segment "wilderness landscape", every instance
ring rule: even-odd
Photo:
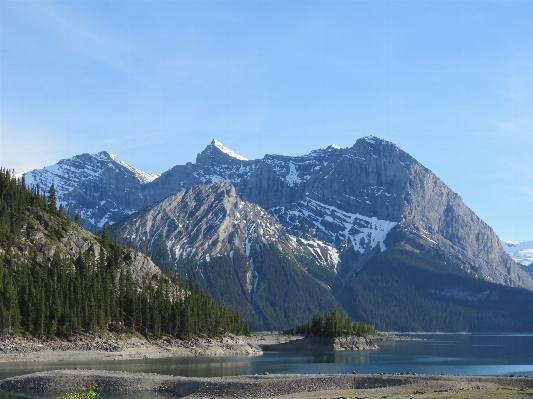
[[[94,396],[141,399],[169,396],[230,397],[529,397],[532,389],[533,289],[533,171],[529,160],[533,141],[533,96],[531,22],[533,3],[521,1],[224,1],[77,2],[20,0],[0,2],[0,390],[38,397],[61,398],[69,390]]]
[[[531,301],[533,280],[506,252],[494,231],[463,203],[460,197],[435,175],[394,143],[368,135],[346,149],[332,146],[298,157],[267,155],[263,159],[249,161],[215,140],[199,153],[194,164],[178,165],[159,176],[150,177],[107,152],[80,155],[46,168],[24,174],[24,184],[37,187],[45,193],[53,189],[61,209],[88,229],[100,233],[103,228],[108,242],[114,241],[143,253],[169,274],[198,285],[227,307],[238,309],[254,331],[284,329],[308,320],[315,314],[338,310],[354,319],[375,324],[381,331],[531,331],[533,320],[525,305]]]

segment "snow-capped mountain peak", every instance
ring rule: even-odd
[[[219,141],[215,139],[211,142],[211,145],[219,149],[219,150],[233,158],[235,158],[242,161],[248,161],[248,159],[236,153],[225,146]]]
[[[516,242],[512,241],[505,240],[501,240],[504,248],[509,254],[511,258],[521,265],[526,266],[533,264],[533,241]]]
[[[26,186],[40,186],[41,192],[47,193],[53,183],[58,203],[72,212],[79,211],[86,228],[101,228],[104,224],[109,223],[132,213],[138,201],[137,197],[129,198],[130,193],[140,191],[140,186],[153,181],[159,176],[141,171],[130,166],[123,162],[116,156],[106,151],[93,154],[86,153],[67,159],[62,159],[56,164],[39,169],[33,170],[24,174]],[[89,206],[83,206],[86,200],[86,193],[90,193],[94,202]]]
[[[128,169],[129,170],[134,173],[141,183],[142,184],[143,184],[151,182],[160,176],[160,174],[153,174],[139,170],[139,169],[134,168],[120,160],[117,156],[111,153],[106,152],[112,160]]]

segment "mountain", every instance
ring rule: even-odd
[[[84,181],[74,184],[63,198],[76,198],[86,215],[95,207],[103,216],[89,220],[93,227],[115,223],[110,229],[123,242],[145,252],[162,265],[200,283],[226,304],[239,308],[255,329],[293,325],[309,318],[310,313],[335,307],[366,322],[386,303],[403,304],[402,320],[390,316],[376,327],[410,325],[419,330],[424,323],[445,331],[471,330],[493,325],[528,329],[529,317],[520,325],[514,312],[521,307],[504,308],[511,318],[501,316],[496,323],[490,310],[480,313],[475,309],[495,307],[495,298],[506,298],[508,303],[530,303],[528,290],[499,291],[503,285],[533,290],[533,280],[506,253],[494,231],[463,203],[462,199],[429,170],[393,143],[368,135],[347,148],[331,146],[300,156],[267,155],[257,160],[247,160],[215,140],[198,154],[195,163],[175,166],[150,182],[130,184],[127,193],[110,185],[93,190],[101,194],[108,191],[109,201],[78,188]],[[447,315],[461,314],[462,323],[436,316],[445,309]],[[427,276],[427,284],[414,276]],[[439,283],[441,276],[448,286]],[[397,265],[389,270],[385,264]]]
[[[299,246],[298,241],[286,233],[284,228],[260,206],[243,201],[238,196],[233,185],[225,183],[197,185],[169,197],[122,220],[110,228],[111,235],[118,235],[123,243],[151,254],[158,263],[177,272],[188,279],[192,278],[205,285],[214,296],[225,305],[237,307],[255,330],[278,330],[310,317],[319,312],[323,313],[334,310],[338,305],[327,284],[333,282],[335,278],[333,270],[325,269],[312,260],[312,254]]]
[[[341,280],[354,274],[362,264],[376,254],[385,250],[384,240],[390,230],[397,225],[427,240],[429,245],[437,245],[461,260],[464,268],[474,275],[502,284],[533,289],[533,280],[517,266],[504,251],[496,234],[463,203],[462,199],[429,170],[394,144],[374,137],[366,137],[358,140],[353,147],[343,149],[333,146],[303,156],[291,157],[267,154],[262,160],[249,161],[231,156],[218,148],[215,141],[197,156],[196,163],[174,167],[149,184],[142,186],[143,207],[196,184],[231,182],[242,200],[259,205],[273,215],[289,234],[297,237],[315,253],[317,260],[326,266],[335,267]]]
[[[428,244],[438,246],[462,260],[464,268],[474,275],[502,284],[533,289],[533,280],[509,258],[493,230],[480,219],[463,203],[462,199],[429,170],[397,146],[379,138],[369,136],[358,140],[352,147],[342,149],[334,146],[314,151],[307,155],[292,157],[277,155],[267,155],[259,160],[248,160],[228,149],[215,140],[198,155],[195,162],[176,166],[151,181],[141,182],[128,168],[106,167],[111,162],[87,162],[88,171],[84,171],[82,163],[78,159],[99,159],[107,154],[94,156],[84,155],[59,162],[80,165],[68,169],[72,174],[63,173],[58,198],[67,206],[82,213],[82,224],[89,228],[99,228],[105,223],[112,224],[124,217],[181,191],[199,184],[231,182],[242,200],[259,205],[273,216],[291,235],[300,239],[324,266],[336,268],[341,279],[352,276],[364,262],[385,249],[384,240],[390,230],[397,225],[427,240]],[[27,183],[39,183],[42,188],[49,188],[50,181],[33,171],[25,174]],[[93,172],[95,163],[104,171],[97,173]]]
[[[29,190],[4,170],[0,170],[0,337],[14,337],[22,335],[26,338],[36,337],[54,339],[58,338],[67,339],[86,334],[103,336],[109,333],[139,333],[152,339],[167,336],[186,338],[199,334],[212,336],[222,331],[238,334],[249,332],[249,328],[238,313],[223,308],[203,292],[191,285],[185,286],[181,280],[167,276],[146,256],[134,250],[109,241],[109,233],[105,228],[100,236],[93,235],[71,220],[69,215],[57,209],[52,195],[47,200],[34,188]]]
[[[382,330],[425,331],[532,331],[533,318],[527,304],[533,302],[533,292],[490,282],[473,275],[461,260],[417,234],[396,225],[388,232],[382,244],[387,250],[379,251],[351,276],[341,279],[335,267],[326,267],[318,260],[316,247],[314,252],[300,239],[287,234],[281,225],[260,206],[241,200],[231,182],[192,186],[118,222],[110,228],[111,234],[120,236],[122,242],[151,254],[152,258],[162,265],[200,283],[225,305],[237,307],[254,330],[279,329],[308,318],[316,313],[337,309],[357,320],[374,323]]]
[[[137,203],[141,186],[155,180],[159,175],[150,174],[131,167],[112,154],[105,151],[94,154],[82,154],[69,159],[60,160],[57,164],[28,172],[24,174],[25,183],[29,186],[38,185],[44,192],[48,192],[50,185],[54,185],[58,202],[73,213],[80,211],[82,226],[91,231],[101,229],[106,223],[111,224],[138,209]]]
[[[504,248],[513,260],[520,265],[521,268],[533,277],[533,241],[516,242],[510,241],[502,240],[502,244]]]
[[[504,248],[508,253],[514,261],[524,266],[528,266],[533,264],[533,241],[516,242],[504,240],[502,240],[502,244]]]
[[[404,231],[395,231],[390,234],[403,237],[395,245],[386,241],[390,249],[371,258],[355,276],[347,281],[337,298],[348,312],[351,318],[368,322],[370,320],[382,331],[397,331],[500,332],[533,331],[533,314],[530,308],[533,298],[533,291],[496,284],[481,278],[475,278],[463,268],[460,261],[437,248],[427,248],[425,239]]]

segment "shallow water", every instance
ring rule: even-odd
[[[60,362],[32,362],[0,363],[0,379],[39,371],[59,369],[80,368],[101,369],[201,377],[258,374],[265,372],[274,374],[315,373],[386,373],[413,372],[419,374],[486,375],[524,375],[533,376],[533,334],[423,334],[415,336],[426,339],[421,341],[376,341],[381,350],[334,352],[330,351],[297,353],[267,352],[261,357],[190,357],[155,359],[110,361]],[[134,399],[157,398],[154,394],[141,394],[134,398],[130,393],[127,397]],[[0,399],[13,399],[13,395],[5,396],[0,395]],[[112,398],[102,394],[102,398]],[[42,395],[33,397],[46,398]]]

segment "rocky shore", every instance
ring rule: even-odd
[[[137,337],[108,339],[80,339],[70,342],[66,341],[16,340],[6,340],[0,341],[0,362],[26,361],[111,360],[140,359],[185,356],[260,356],[264,351],[331,350],[360,350],[379,349],[369,337],[305,338],[298,336],[272,333],[274,334],[255,334],[250,337],[228,335],[216,338],[197,338],[185,341],[172,339],[168,340],[155,340],[151,341]],[[393,336],[387,336],[391,339],[397,339]]]
[[[0,341],[0,362],[25,361],[105,360],[157,358],[179,356],[257,356],[263,353],[262,349],[247,338],[229,335],[218,338],[197,338],[189,340],[160,340],[150,341],[138,338],[120,339],[105,339],[79,340],[71,342],[64,341],[16,340],[8,340]]]
[[[17,340],[6,340],[0,341],[0,362],[31,361],[106,360],[147,359],[181,356],[260,356],[266,351],[331,350],[358,350],[379,349],[370,338],[352,336],[336,338],[304,338],[299,336],[280,334],[255,334],[250,337],[234,336],[230,334],[222,337],[212,338],[195,338],[187,341],[175,340],[161,340],[151,341],[135,337],[131,338],[99,339],[79,339],[71,342],[65,341]],[[397,339],[402,337],[380,335],[380,339]]]
[[[151,392],[165,394],[171,397],[202,398],[367,398],[401,398],[446,398],[487,397],[525,398],[533,396],[533,377],[488,377],[416,375],[412,374],[378,375],[339,374],[319,375],[266,375],[202,378],[191,378],[139,373],[93,370],[61,370],[37,373],[7,379],[0,381],[0,390],[12,392],[23,391],[27,392],[32,391],[62,392],[76,390],[97,384],[97,391],[120,393],[127,396],[127,392]]]
[[[318,351],[322,350],[327,351],[331,350],[335,351],[350,350],[374,350],[379,348],[372,340],[366,337],[353,336],[335,337],[307,337],[280,343],[267,344],[262,346],[263,350],[288,351]]]

